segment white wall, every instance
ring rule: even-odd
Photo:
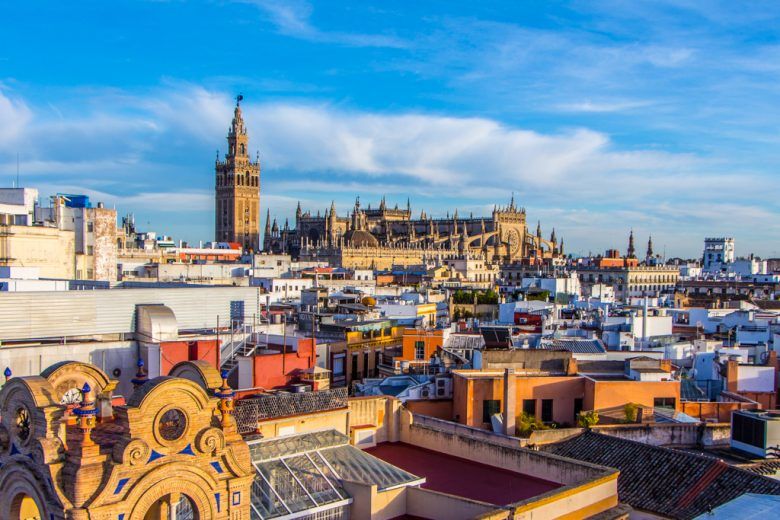
[[[775,390],[774,383],[775,372],[773,367],[767,366],[740,365],[738,372],[738,383],[737,385],[738,391],[763,392],[770,392]]]
[[[8,367],[12,370],[13,376],[24,376],[39,375],[43,370],[56,363],[63,361],[76,361],[94,364],[106,372],[109,377],[120,381],[115,394],[129,396],[132,391],[132,385],[130,381],[135,374],[138,351],[136,341],[117,341],[115,342],[101,342],[75,343],[52,345],[39,345],[20,347],[0,347],[0,371]],[[121,373],[118,377],[113,374],[115,369],[119,369]]]

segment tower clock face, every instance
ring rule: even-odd
[[[520,248],[520,236],[517,230],[513,229],[508,232],[507,241],[509,245],[510,252],[514,253],[518,253]]]

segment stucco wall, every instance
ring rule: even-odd
[[[19,265],[29,267],[38,267],[40,278],[55,278],[72,279],[75,275],[75,235],[73,231],[65,231],[54,228],[35,226],[0,226],[0,265]]]
[[[593,385],[586,385],[586,389],[592,388],[592,398],[585,397],[585,409],[593,409],[597,410],[622,406],[630,402],[652,408],[656,397],[675,398],[676,408],[680,410],[680,381],[668,381],[658,382],[619,380],[621,381],[602,381],[596,380]],[[588,408],[589,401],[592,401],[592,408]]]
[[[453,399],[422,399],[420,400],[406,400],[405,405],[408,410],[415,414],[425,415],[445,420],[450,420],[454,417],[453,412]]]
[[[376,426],[376,442],[396,442],[398,438],[399,416],[401,405],[400,401],[391,397],[382,396],[349,399],[349,427],[372,425]]]
[[[695,424],[675,424],[657,423],[652,425],[605,425],[592,427],[596,432],[625,439],[632,440],[656,446],[679,447],[696,447],[721,446],[728,445],[730,434],[730,424],[726,423],[701,425]]]
[[[444,518],[445,514],[447,518],[453,520],[466,520],[495,510],[495,506],[491,504],[470,500],[427,489],[415,487],[409,487],[406,491],[406,514],[422,518]],[[491,518],[507,518],[510,512],[506,511],[499,516],[491,516]]]

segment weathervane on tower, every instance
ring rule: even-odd
[[[236,97],[236,105],[237,107],[240,106],[240,102],[243,100],[243,96],[242,94],[238,94]]]

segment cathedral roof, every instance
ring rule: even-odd
[[[351,230],[344,235],[344,239],[347,244],[348,245],[355,248],[374,247],[379,247],[379,242],[370,232],[363,230]]]

